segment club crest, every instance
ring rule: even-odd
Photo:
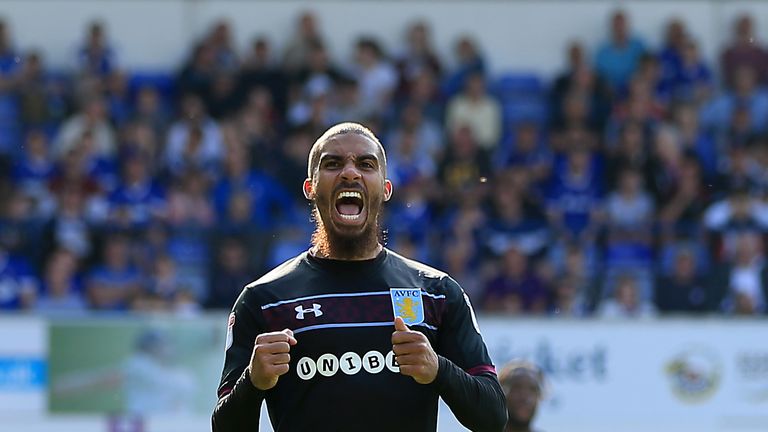
[[[394,316],[400,316],[404,321],[406,325],[413,325],[422,323],[424,320],[424,310],[422,298],[422,291],[418,288],[392,288],[390,292],[392,303]]]

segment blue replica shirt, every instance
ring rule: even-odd
[[[31,292],[36,293],[39,288],[39,284],[30,267],[27,262],[19,258],[11,257],[6,254],[0,254],[0,310],[15,310],[19,309],[23,306],[21,301],[22,295],[26,292]]]

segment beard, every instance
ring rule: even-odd
[[[371,251],[375,249],[378,243],[383,240],[383,235],[380,230],[379,225],[379,208],[374,215],[374,220],[365,224],[363,228],[359,233],[351,234],[343,234],[332,228],[326,226],[316,205],[312,209],[312,215],[316,226],[311,239],[311,243],[317,252],[319,256],[345,260],[354,260],[363,258]]]

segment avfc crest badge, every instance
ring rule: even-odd
[[[422,291],[418,288],[392,288],[390,292],[392,302],[394,317],[400,316],[404,321],[406,325],[415,325],[424,322],[424,310],[422,298]]]

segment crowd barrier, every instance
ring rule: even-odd
[[[535,425],[546,432],[613,431],[698,431],[768,431],[768,319],[674,318],[632,321],[528,319],[479,316],[479,324],[493,361],[499,366],[514,358],[527,358],[543,369],[547,381]],[[20,315],[0,316],[0,424],[3,430],[105,432],[146,432],[207,431],[222,364],[226,332],[226,313],[194,317],[142,316],[122,317],[48,318]],[[441,407],[440,431],[464,431],[445,407]]]

